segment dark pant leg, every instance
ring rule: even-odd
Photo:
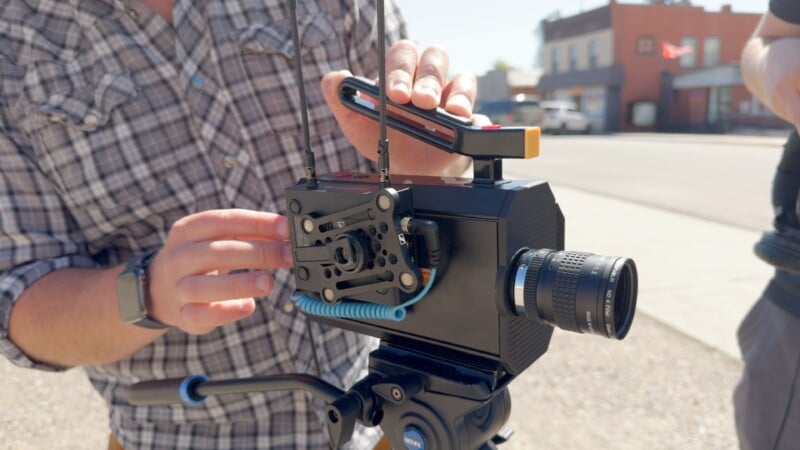
[[[744,371],[734,394],[734,401],[736,424],[740,445],[743,450],[800,450],[800,359],[800,320],[779,307],[765,295],[755,305],[740,326],[738,336],[744,362]]]

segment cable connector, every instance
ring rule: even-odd
[[[406,217],[401,220],[401,229],[406,233],[421,237],[424,239],[428,252],[428,259],[432,268],[436,268],[440,265],[441,249],[439,240],[438,227],[437,223],[431,220],[412,218],[414,217]]]

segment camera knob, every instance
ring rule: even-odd
[[[369,260],[369,244],[355,235],[350,233],[346,233],[339,236],[332,242],[327,245],[330,253],[330,260],[343,272],[356,273],[362,271]]]

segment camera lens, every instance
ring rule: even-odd
[[[632,323],[636,305],[637,291],[637,273],[635,263],[630,258],[606,256],[580,252],[540,249],[524,251],[517,260],[514,269],[510,294],[517,314],[565,330],[599,335],[614,339],[623,339],[627,334]]]

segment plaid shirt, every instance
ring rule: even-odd
[[[136,253],[162,245],[172,223],[183,216],[212,208],[240,208],[285,213],[283,190],[303,176],[299,108],[287,1],[270,0],[174,0],[174,27],[135,0],[5,0],[0,7],[0,352],[19,366],[59,371],[30,359],[7,338],[10,308],[30,284],[50,272],[67,267],[95,268],[121,263]],[[290,304],[291,274],[278,270],[275,289],[251,317],[198,337],[174,330],[124,360],[106,366],[85,368],[92,382],[109,406],[111,429],[127,448],[329,448],[319,404],[302,391],[210,397],[202,406],[133,407],[124,400],[124,389],[135,381],[202,373],[216,379],[311,371],[313,361],[305,317]],[[368,77],[377,75],[375,0],[321,0],[298,2],[305,85],[308,93],[312,136],[319,172],[371,169],[342,136],[324,101],[318,81],[328,71],[345,68]],[[312,324],[324,378],[342,387],[363,375],[370,340],[355,334]],[[393,6],[387,7],[389,43],[406,33],[402,18]]]

